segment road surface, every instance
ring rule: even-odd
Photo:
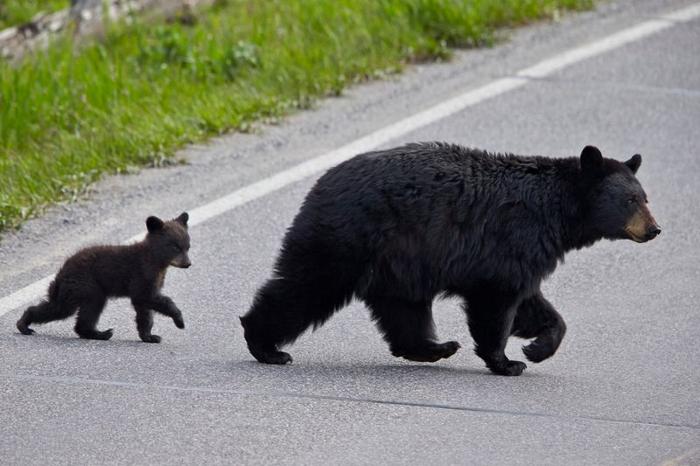
[[[460,52],[451,63],[413,67],[402,76],[357,87],[306,112],[248,134],[233,135],[181,152],[190,163],[103,181],[86,201],[56,208],[0,241],[0,318],[0,456],[2,464],[165,464],[583,464],[608,465],[700,464],[700,245],[700,15],[666,16],[698,4],[690,1],[623,0],[601,4],[597,11],[567,16],[558,22],[533,26],[512,33],[509,41],[488,50]],[[639,175],[664,234],[651,243],[602,242],[592,248],[570,254],[543,288],[567,321],[569,331],[557,355],[541,364],[531,364],[520,378],[492,376],[471,350],[472,343],[457,301],[438,301],[435,312],[439,338],[460,340],[464,348],[450,359],[431,365],[393,359],[361,303],[355,303],[289,348],[295,364],[279,368],[256,363],[247,351],[237,317],[247,310],[256,288],[268,277],[282,237],[318,172],[301,177],[298,165],[346,146],[416,114],[463,95],[479,96],[474,102],[379,141],[381,148],[416,140],[444,140],[496,151],[563,156],[576,155],[586,143],[598,145],[606,155],[623,159],[640,152],[644,159]],[[165,290],[183,310],[187,328],[182,332],[164,317],[157,317],[154,331],[164,338],[159,346],[139,342],[128,300],[111,301],[99,326],[116,328],[110,342],[77,340],[70,320],[37,327],[36,337],[21,336],[13,326],[21,311],[9,305],[23,288],[53,273],[67,255],[86,243],[122,241],[142,231],[148,214],[171,216],[209,204],[192,230],[192,269],[169,271]],[[561,54],[641,25],[656,25],[651,32],[563,63]],[[560,57],[560,68],[517,76],[519,72],[552,57]],[[233,192],[257,195],[232,201],[214,217],[211,202]],[[515,76],[519,83],[488,96],[482,89]],[[519,360],[521,341],[514,339],[506,352]]]

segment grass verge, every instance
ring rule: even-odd
[[[36,14],[41,12],[48,13],[61,10],[70,6],[70,0],[0,0],[0,30],[13,26],[23,24],[32,19]]]
[[[50,203],[76,197],[101,174],[118,172],[137,166],[156,165],[168,160],[176,149],[188,143],[231,130],[245,129],[253,120],[279,116],[299,108],[307,108],[315,98],[340,93],[348,84],[398,70],[406,61],[445,58],[451,47],[477,46],[492,43],[495,29],[552,16],[562,9],[590,8],[593,0],[224,0],[199,12],[195,24],[165,23],[157,25],[111,25],[103,40],[77,49],[67,36],[15,66],[0,62],[0,230],[15,227]]]

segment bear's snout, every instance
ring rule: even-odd
[[[662,230],[661,229],[658,225],[654,224],[655,225],[650,226],[644,238],[648,241],[653,239],[660,234]]]
[[[642,205],[637,212],[634,213],[627,223],[624,229],[630,239],[640,243],[646,242],[653,239],[661,233],[661,229],[653,217],[646,205]]]
[[[175,267],[179,268],[183,268],[185,269],[190,267],[191,266],[191,262],[188,256],[183,254],[183,255],[178,256],[174,259],[172,260],[170,264]]]

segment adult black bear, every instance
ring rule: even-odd
[[[555,354],[566,330],[563,319],[540,292],[540,285],[569,250],[588,246],[602,238],[648,241],[661,232],[647,207],[647,196],[634,176],[642,161],[638,154],[624,163],[602,157],[597,147],[585,147],[580,157],[558,159],[494,154],[442,143],[422,143],[360,155],[328,171],[311,190],[287,234],[272,278],[258,291],[251,309],[241,320],[250,352],[260,362],[279,364],[291,362],[291,356],[278,348],[293,341],[311,325],[318,327],[355,296],[365,301],[395,356],[415,361],[431,362],[452,356],[460,346],[457,342],[437,343],[430,305],[437,295],[462,297],[476,351],[493,373],[519,376],[526,364],[509,360],[503,352],[509,335],[535,340],[523,349],[528,359],[537,363]]]
[[[96,326],[108,298],[129,296],[136,313],[137,330],[142,341],[150,343],[160,343],[161,337],[151,333],[153,323],[152,310],[170,317],[178,328],[184,328],[182,313],[170,298],[160,293],[168,266],[187,268],[191,265],[188,255],[190,240],[187,229],[188,213],[182,213],[178,218],[165,222],[153,215],[146,220],[148,233],[143,241],[131,245],[109,246],[96,246],[85,248],[68,258],[57,274],[48,291],[48,299],[26,310],[16,325],[21,334],[30,335],[36,332],[28,326],[33,323],[45,323],[66,318],[78,312],[74,329],[80,338],[88,339],[107,340],[113,336],[113,330],[98,331]]]

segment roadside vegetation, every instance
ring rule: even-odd
[[[162,22],[158,24],[111,24],[102,39],[77,48],[68,36],[58,39],[50,48],[26,57],[20,64],[0,63],[0,230],[14,227],[50,203],[75,198],[103,173],[118,173],[135,167],[167,164],[177,147],[231,130],[244,130],[255,120],[279,117],[293,110],[308,107],[316,98],[339,94],[347,85],[398,71],[406,62],[448,58],[450,47],[470,47],[492,44],[496,28],[513,26],[555,15],[562,10],[590,8],[591,0],[224,0],[195,14],[195,20]]]
[[[37,13],[51,13],[68,7],[70,4],[70,0],[0,0],[0,30],[9,27],[23,24],[31,20]]]

